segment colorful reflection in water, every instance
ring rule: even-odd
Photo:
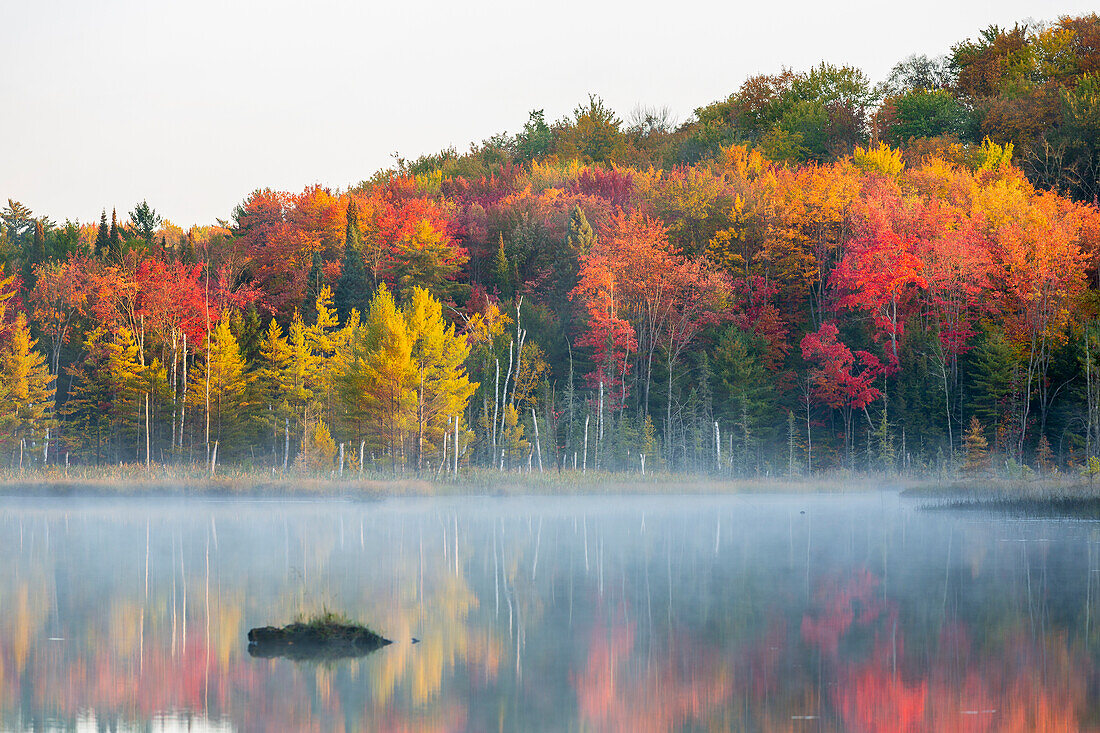
[[[2,500],[0,516],[0,728],[6,730],[314,730],[451,731],[464,730],[1057,731],[1100,730],[1096,588],[1100,564],[1096,523],[1066,520],[1023,521],[973,513],[931,512],[885,493],[850,497],[728,497],[392,500],[378,503],[142,500]],[[251,659],[245,637],[250,627],[284,623],[323,608],[342,610],[397,642],[359,660],[320,663]]]

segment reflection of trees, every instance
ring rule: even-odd
[[[615,731],[661,731],[677,729],[689,725],[717,724],[723,706],[729,696],[728,675],[715,658],[686,638],[678,640],[674,646],[647,660],[635,654],[635,626],[632,622],[614,626],[597,625],[593,628],[585,668],[574,680],[580,716],[596,730]]]
[[[153,522],[149,592],[144,584],[146,518],[107,516],[97,526],[51,520],[49,545],[40,519],[23,547],[0,515],[0,610],[0,728],[52,719],[69,728],[83,711],[95,710],[101,723],[140,724],[165,711],[188,712],[268,730],[435,730],[585,727],[602,730],[732,729],[791,730],[796,716],[814,716],[804,727],[829,730],[1081,730],[1095,725],[1097,705],[1088,694],[1096,678],[1084,631],[1089,612],[1078,595],[1054,582],[1064,570],[1081,570],[1066,547],[997,542],[998,534],[957,536],[887,582],[877,566],[859,567],[869,554],[836,552],[803,571],[796,540],[737,536],[722,529],[722,543],[744,543],[729,554],[697,521],[661,524],[590,517],[575,530],[570,520],[443,518],[434,512],[366,522],[364,530],[342,527],[330,511],[284,522],[283,514],[217,518],[217,542],[207,513],[177,519],[160,538]],[[289,621],[302,606],[303,588],[321,602],[368,622],[397,643],[378,653],[349,663],[314,665],[247,658],[243,634],[253,624]],[[209,597],[205,556],[210,547]]]

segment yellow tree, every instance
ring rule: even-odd
[[[262,412],[259,419],[265,433],[272,436],[272,451],[277,455],[280,429],[289,430],[288,423],[293,414],[290,407],[291,361],[291,349],[276,319],[272,318],[261,342],[260,349],[260,363],[255,375],[253,400]]]
[[[17,316],[11,331],[9,342],[5,347],[0,358],[0,423],[9,446],[19,446],[23,440],[40,440],[45,438],[54,421],[52,415],[55,389],[43,355],[35,350],[36,340],[31,338],[25,314],[21,312]]]
[[[423,454],[438,445],[447,429],[449,418],[459,418],[465,411],[468,401],[479,385],[470,382],[463,365],[471,349],[466,338],[455,333],[455,326],[444,321],[441,303],[423,288],[414,287],[403,311],[412,343],[411,354],[416,375],[416,423],[417,471],[423,470]]]
[[[363,332],[367,347],[365,357],[367,397],[375,427],[375,444],[387,452],[394,465],[404,461],[404,449],[405,435],[412,421],[412,414],[415,403],[416,370],[412,358],[412,342],[407,325],[387,288],[383,285],[376,291]]]
[[[295,313],[290,326],[288,342],[290,353],[289,369],[286,381],[286,392],[290,413],[294,415],[298,422],[294,434],[304,437],[308,421],[308,414],[315,405],[315,398],[318,392],[318,383],[323,361],[314,349],[315,340],[298,312]]]
[[[115,441],[116,458],[124,446],[123,441],[128,438],[134,440],[131,446],[136,450],[144,412],[142,368],[139,359],[139,348],[131,330],[124,326],[120,328],[107,346],[107,367],[110,398],[108,405],[111,417],[111,436]]]
[[[204,363],[200,364],[195,378],[191,383],[188,400],[193,410],[192,414],[199,414],[207,398],[206,387],[209,376],[209,397],[210,403],[211,439],[218,442],[221,450],[229,449],[240,436],[247,423],[248,402],[247,395],[252,376],[246,372],[246,364],[240,352],[238,343],[229,326],[229,317],[226,312],[219,320],[212,334],[209,352]]]

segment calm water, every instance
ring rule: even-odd
[[[7,730],[913,730],[1019,731],[1100,729],[1097,675],[1100,524],[1080,521],[1025,521],[974,513],[927,510],[885,492],[854,497],[598,498],[392,500],[378,503],[258,501],[0,500],[0,728]],[[344,611],[396,642],[359,660],[320,664],[250,658],[245,635],[251,626],[282,624],[323,607]]]

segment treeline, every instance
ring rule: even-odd
[[[1068,467],[1100,453],[1099,217],[1087,164],[1098,127],[1093,80],[1099,19],[1090,15],[1038,29],[989,30],[938,62],[910,58],[876,88],[856,70],[830,67],[751,79],[736,93],[676,128],[652,112],[626,126],[596,97],[555,125],[536,112],[520,135],[496,137],[460,156],[451,151],[407,163],[343,192],[313,186],[299,193],[257,190],[216,226],[181,229],[141,201],[123,222],[105,210],[98,223],[55,225],[12,199],[1,213],[0,252],[6,263],[0,355],[0,444],[13,464],[228,461],[265,469],[455,471],[464,466],[530,470],[690,470],[744,474],[795,474],[830,468],[927,471]],[[1008,110],[1039,98],[1061,100],[1057,115],[1019,114],[1031,137],[1005,127]],[[1034,151],[1060,147],[1069,152],[1040,171]]]

